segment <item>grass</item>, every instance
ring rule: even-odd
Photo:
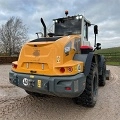
[[[95,52],[105,56],[107,62],[106,63],[107,65],[111,65],[120,66],[120,47],[116,47],[112,48],[102,49]]]
[[[120,62],[106,62],[107,65],[120,66]]]
[[[98,50],[97,53],[120,53],[120,47],[113,47],[115,48],[110,48]]]

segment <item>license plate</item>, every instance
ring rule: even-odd
[[[38,88],[41,88],[41,82],[42,84],[41,80],[38,80],[37,84]]]

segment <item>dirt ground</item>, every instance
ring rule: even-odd
[[[108,67],[106,68],[111,70],[111,76],[110,80],[108,80],[105,87],[100,87],[99,90],[98,100],[96,106],[93,108],[87,108],[80,106],[74,104],[71,99],[67,98],[61,98],[49,96],[41,98],[32,97],[26,93],[25,92],[25,91],[17,87],[16,87],[9,83],[8,74],[12,66],[8,65],[0,65],[0,74],[1,72],[0,81],[0,120],[120,120],[120,67],[112,66],[106,66]]]

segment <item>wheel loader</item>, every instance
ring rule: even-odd
[[[41,22],[43,26],[44,30],[43,36],[39,37],[39,33],[37,33],[37,38],[28,42],[23,46],[19,55],[18,61],[12,62],[12,69],[9,74],[9,82],[25,90],[29,94],[33,96],[40,96],[51,95],[61,97],[65,97],[72,98],[73,102],[79,105],[80,104],[87,107],[94,107],[96,103],[98,94],[98,86],[104,86],[106,79],[106,65],[104,56],[99,55],[94,51],[101,49],[101,44],[96,42],[96,37],[98,33],[98,26],[92,24],[82,15],[68,16],[68,11],[65,12],[66,16],[64,18],[53,19],[54,25],[54,29],[53,33],[47,33],[47,28],[43,19],[41,17]],[[88,40],[88,28],[92,25],[94,29],[93,31],[95,35],[94,46],[93,48]]]

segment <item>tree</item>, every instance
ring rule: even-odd
[[[27,29],[25,25],[23,25],[23,23],[21,19],[19,18],[11,17],[5,24],[1,26],[0,31],[0,40],[2,43],[4,47],[3,46],[3,51],[7,54],[11,56],[13,54],[19,53],[20,50],[23,44],[27,39],[28,38],[27,35]]]

